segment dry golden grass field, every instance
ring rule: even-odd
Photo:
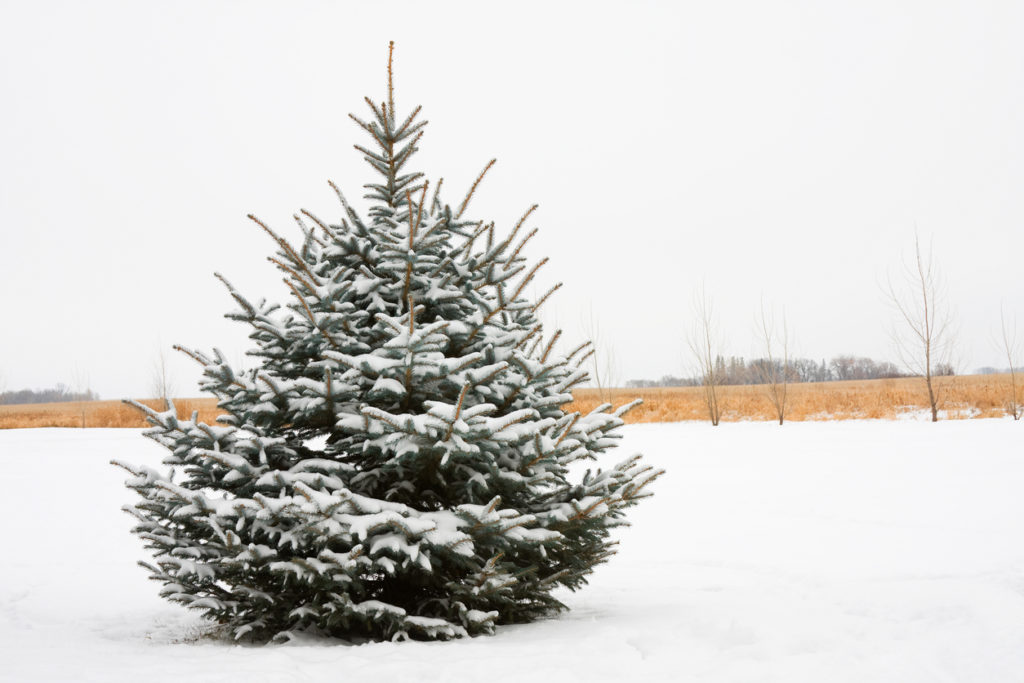
[[[892,419],[911,411],[927,410],[928,405],[924,380],[920,378],[892,379],[792,384],[788,386],[786,420]],[[701,387],[678,387],[674,388],[614,389],[603,391],[584,389],[576,391],[572,410],[589,411],[603,401],[620,404],[636,397],[645,402],[626,415],[626,422],[659,422],[708,419]],[[935,379],[947,418],[997,417],[1007,415],[1011,389],[1010,374],[945,377]],[[777,419],[765,386],[759,385],[719,386],[719,400],[722,407],[722,421]],[[1016,389],[1018,404],[1024,396],[1019,375]]]
[[[0,429],[46,427],[143,427],[148,426],[140,411],[119,401],[74,402],[16,405],[0,405]],[[211,398],[175,399],[175,405],[180,415],[188,418],[193,410],[198,410],[200,420],[212,423],[221,412],[216,406],[216,400]],[[162,402],[155,400],[142,401],[154,408],[161,407]]]
[[[927,401],[923,380],[916,378],[796,384],[788,386],[787,421],[895,418],[907,412],[927,409]],[[644,403],[627,414],[626,422],[661,422],[707,419],[700,387],[620,389],[579,389],[574,392],[575,400],[566,410],[588,412],[605,400],[617,405],[642,397]],[[0,428],[61,427],[142,427],[147,425],[137,410],[118,401],[89,402],[0,406]],[[937,378],[946,418],[998,417],[1009,414],[1010,375],[976,375]],[[762,385],[719,387],[723,421],[776,419],[773,407]],[[201,421],[212,422],[219,413],[213,398],[175,399],[179,414],[186,417],[198,409]],[[1018,375],[1017,402],[1024,400],[1024,388]],[[155,407],[158,401],[145,401]]]

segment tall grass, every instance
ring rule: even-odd
[[[929,408],[927,389],[922,378],[894,379],[790,384],[788,388],[786,420],[892,419]],[[940,394],[942,417],[957,419],[980,417],[997,417],[1009,414],[1010,375],[944,376],[932,379]],[[617,389],[611,391],[612,402],[617,405],[639,397],[645,402],[626,415],[626,422],[659,422],[708,419],[701,386],[673,388]],[[719,386],[722,421],[755,420],[778,420],[765,386],[761,385]],[[566,408],[587,413],[602,402],[594,390],[583,389],[574,392],[575,401]]]
[[[926,389],[921,378],[790,384],[788,390],[786,420],[894,419],[909,412],[927,410],[928,402]],[[613,389],[579,389],[574,392],[574,401],[563,407],[568,411],[590,412],[605,399],[617,405],[639,397],[645,402],[626,415],[626,422],[661,422],[708,419],[701,386],[673,388]],[[0,429],[42,427],[146,427],[147,423],[139,411],[118,401],[0,406]],[[942,398],[943,417],[957,419],[1009,415],[1010,374],[934,378]],[[719,386],[723,421],[756,420],[778,420],[764,385],[760,385]],[[221,412],[213,398],[175,399],[179,414],[187,419],[195,409],[201,421],[213,423]],[[162,405],[158,399],[142,401],[158,410]]]
[[[0,406],[0,429],[19,428],[53,427],[92,428],[97,427],[110,428],[149,427],[140,411],[119,401],[92,401]],[[199,420],[212,423],[221,412],[216,406],[216,399],[196,399],[175,399],[174,403],[180,415],[188,418],[194,409],[199,411]],[[141,402],[159,411],[163,406],[162,400],[148,399]]]

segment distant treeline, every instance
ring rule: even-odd
[[[893,363],[885,361],[876,361],[870,358],[843,355],[835,357],[829,361],[798,358],[789,361],[786,377],[790,383],[879,379],[909,376]],[[715,360],[715,376],[718,384],[729,385],[760,384],[773,375],[770,361],[764,357],[748,361],[741,357],[732,356],[728,357],[718,356]],[[626,386],[630,388],[682,386],[698,386],[702,384],[701,377],[687,377],[665,376],[658,380],[628,380]],[[936,368],[935,375],[955,375],[953,366],[943,365]],[[774,377],[782,377],[784,366],[782,362],[776,360]]]
[[[87,389],[83,391],[73,391],[64,384],[57,384],[54,388],[37,390],[25,389],[0,393],[0,405],[86,401],[99,400],[97,392]]]
[[[997,368],[989,366],[985,366],[977,369],[974,374],[982,375],[997,374],[1008,374],[1012,372],[1020,373],[1024,373],[1024,367],[1016,366],[1011,369],[1010,367],[1002,368]]]

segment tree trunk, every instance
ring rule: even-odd
[[[932,422],[938,422],[937,411],[937,403],[932,383],[932,379],[929,373],[926,377],[926,383],[928,391],[932,420]]]

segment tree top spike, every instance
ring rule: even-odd
[[[393,87],[393,72],[392,67],[393,57],[394,41],[389,41],[388,72],[388,112],[393,118],[394,114]]]

